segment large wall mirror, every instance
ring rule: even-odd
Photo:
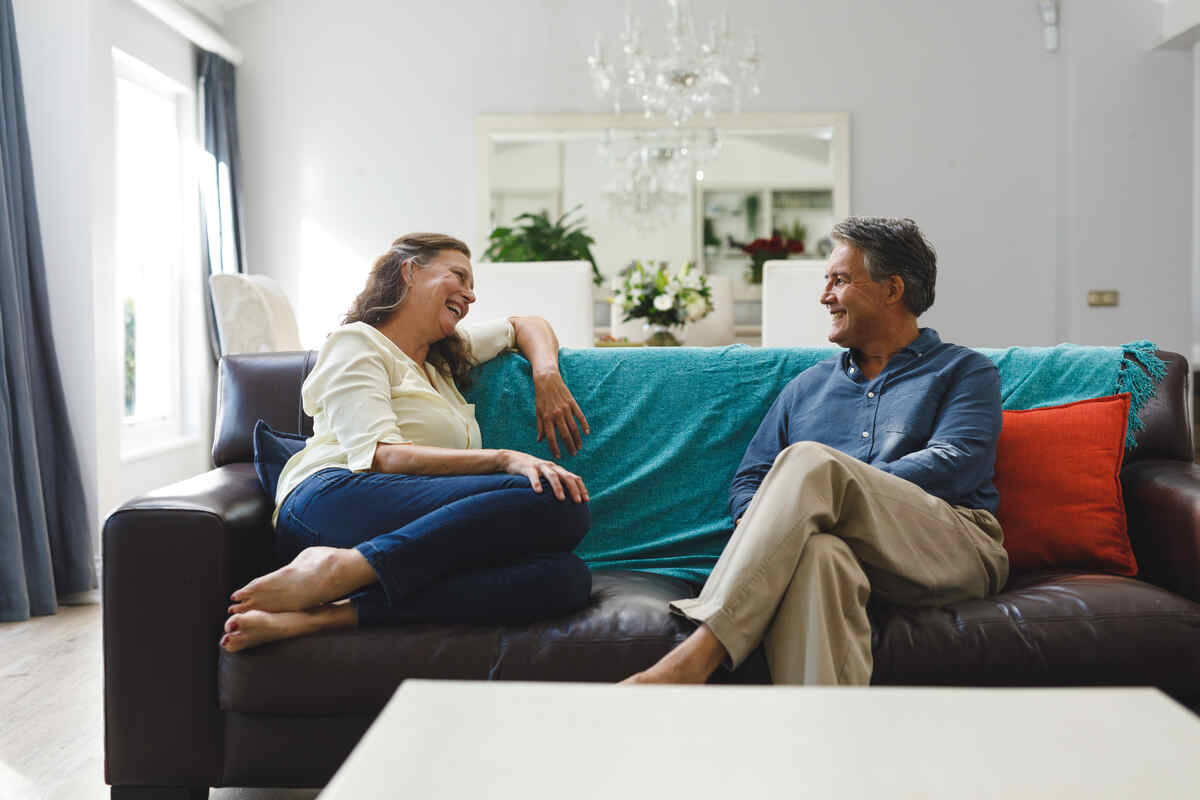
[[[578,206],[574,219],[585,219],[588,232],[595,240],[593,251],[606,284],[596,290],[596,325],[600,330],[608,326],[607,283],[633,260],[668,260],[673,268],[691,260],[706,273],[725,273],[732,279],[739,335],[756,336],[761,321],[761,285],[755,283],[750,258],[740,246],[775,235],[804,245],[789,258],[820,258],[830,249],[829,234],[834,222],[850,214],[849,115],[844,113],[718,114],[714,122],[720,138],[716,154],[689,170],[673,203],[652,225],[635,224],[612,193],[619,170],[611,154],[662,126],[639,115],[524,115],[490,114],[477,117],[477,246],[482,254],[492,228],[509,224],[522,212],[546,212],[552,220]],[[708,126],[691,126],[698,136]]]

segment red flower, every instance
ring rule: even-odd
[[[779,236],[774,236],[769,239],[763,238],[758,238],[740,248],[746,253],[754,257],[777,257],[781,258],[785,257],[790,253],[804,253],[804,244],[802,240],[786,239]]]

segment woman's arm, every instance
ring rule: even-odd
[[[555,458],[561,457],[557,436],[561,436],[570,454],[578,452],[582,443],[580,431],[590,435],[590,427],[586,418],[563,381],[558,366],[558,341],[550,324],[540,317],[523,316],[507,318],[514,327],[516,346],[530,363],[535,392],[537,416],[537,440],[541,441],[544,435]]]
[[[501,450],[489,449],[456,449],[410,444],[378,443],[375,448],[374,456],[370,469],[377,472],[417,475],[442,475],[487,474],[505,471]]]
[[[556,498],[563,501],[567,491],[575,502],[585,502],[589,500],[587,489],[580,477],[551,462],[518,451],[486,449],[455,449],[409,444],[391,444],[381,443],[376,445],[371,471],[417,475],[449,475],[505,473],[527,476],[534,491],[540,493],[544,490],[540,481],[544,478],[550,483]]]

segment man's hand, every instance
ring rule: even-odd
[[[590,434],[590,427],[585,417],[556,368],[537,371],[533,376],[536,406],[537,441],[541,441],[544,436],[555,459],[561,457],[558,441],[560,435],[570,455],[574,455],[582,445],[580,430],[585,434]]]

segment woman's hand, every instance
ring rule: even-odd
[[[545,437],[554,457],[561,458],[558,441],[560,435],[571,454],[575,454],[581,447],[580,426],[584,433],[590,434],[590,428],[585,417],[562,379],[558,369],[558,341],[549,323],[539,317],[515,316],[507,318],[514,328],[516,345],[530,363],[535,391],[538,441]]]
[[[578,452],[582,444],[580,430],[585,434],[590,434],[590,428],[586,418],[564,382],[557,368],[534,371],[533,380],[535,394],[537,425],[537,440],[541,441],[544,436],[555,459],[561,457],[558,441],[560,435],[571,456]]]
[[[568,492],[576,503],[589,501],[588,491],[581,478],[554,463],[522,452],[505,450],[501,452],[501,463],[504,472],[515,475],[524,475],[529,479],[532,489],[539,494],[543,491],[542,480],[549,482],[555,495],[558,500],[565,500]]]

